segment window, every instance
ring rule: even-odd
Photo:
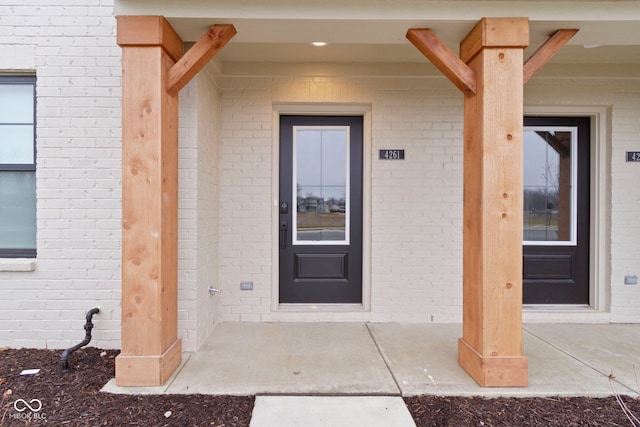
[[[0,76],[0,257],[10,258],[25,257],[36,257],[36,189],[35,172],[36,168],[35,131],[35,89],[36,79],[32,76]]]
[[[294,233],[293,244],[349,244],[349,202],[350,198],[349,167],[349,127],[326,126],[322,127],[294,126],[293,151],[294,198],[297,202],[296,214],[293,218],[293,227]]]
[[[545,126],[524,127],[524,197],[523,234],[524,245],[576,245],[577,212],[575,208],[577,197],[577,127],[559,126],[546,127]]]

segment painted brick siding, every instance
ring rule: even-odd
[[[376,83],[374,106],[372,140],[373,147],[372,190],[372,321],[391,322],[460,322],[462,318],[462,262],[462,99],[453,88],[442,85],[442,89],[433,89],[418,81],[395,82],[382,80]],[[377,156],[378,150],[384,148],[404,148],[406,159],[398,162],[378,161]]]
[[[272,116],[271,91],[261,79],[241,80],[238,87],[231,81],[223,82],[224,87],[221,93],[220,168],[220,227],[219,231],[220,249],[219,263],[220,267],[219,279],[223,294],[221,298],[220,312],[221,320],[261,321],[269,312],[271,293],[271,190]],[[240,291],[240,281],[252,281],[255,289],[249,293]]]
[[[183,348],[187,351],[195,351],[210,333],[217,318],[218,297],[209,295],[207,287],[215,285],[218,272],[218,169],[218,136],[219,120],[217,72],[211,63],[193,79],[180,93],[179,130],[179,195],[178,290],[178,336],[182,338]]]
[[[7,74],[26,72],[37,75],[37,264],[34,272],[0,272],[0,346],[65,348],[75,344],[84,337],[85,312],[96,305],[102,309],[96,317],[92,345],[110,348],[119,348],[120,308],[121,164],[120,50],[115,41],[115,20],[112,15],[113,0],[67,0],[29,1],[22,5],[0,0],[0,72]]]
[[[640,205],[640,168],[638,163],[626,163],[625,151],[636,151],[640,149],[640,84],[636,84],[625,85],[616,91],[616,107],[613,112],[612,124],[616,131],[611,157],[612,187],[611,191],[612,219],[611,251],[612,255],[611,277],[612,297],[611,302],[612,322],[640,322],[640,285],[624,285],[624,276],[629,275],[640,276]]]
[[[220,210],[218,209],[219,203],[219,163],[220,141],[219,135],[220,121],[220,100],[219,75],[211,63],[197,76],[198,94],[198,204],[197,210],[198,220],[198,249],[197,253],[198,267],[197,300],[198,317],[196,349],[200,346],[212,331],[214,325],[218,318],[219,303],[220,295],[209,295],[208,287],[218,288],[219,239],[218,235]]]
[[[198,134],[199,130],[198,121],[198,81],[194,78],[181,91],[179,95],[179,136],[178,183],[179,187],[178,242],[178,335],[182,340],[183,347],[190,350],[194,349],[196,340],[198,315],[198,295],[197,290],[198,276],[198,261],[197,257],[198,249],[197,220],[198,194]]]

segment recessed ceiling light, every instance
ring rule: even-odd
[[[327,42],[320,41],[316,41],[311,43],[312,45],[318,47],[322,47],[327,45]]]

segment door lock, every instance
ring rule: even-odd
[[[280,207],[280,214],[288,214],[288,203],[286,202],[281,202]]]

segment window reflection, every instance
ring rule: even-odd
[[[295,187],[297,204],[296,221],[296,241],[346,242],[347,214],[348,139],[347,128],[338,129],[303,128],[296,130],[295,150],[296,154],[296,168]]]
[[[572,241],[572,221],[573,179],[572,166],[574,131],[557,130],[541,128],[525,130],[524,137],[524,191],[523,240],[535,242],[556,241]]]
[[[9,84],[0,84],[0,131],[0,164],[10,164],[14,165],[34,163],[34,84],[23,84],[11,83]]]
[[[31,172],[27,173],[20,171],[6,171],[0,174],[0,249],[28,249],[35,248],[36,242],[36,184],[35,173]]]

